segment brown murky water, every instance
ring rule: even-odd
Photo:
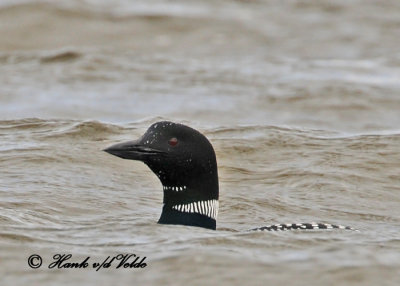
[[[400,285],[400,1],[209,1],[94,1],[0,1],[0,265],[1,285],[68,285],[73,284],[102,285],[129,283],[191,285]],[[154,122],[162,119],[182,122],[202,131],[210,139],[217,153],[220,178],[220,209],[216,231],[190,227],[156,224],[162,205],[162,185],[144,164],[113,157],[100,151],[112,143],[137,138]],[[259,233],[244,232],[249,228],[276,223],[308,222],[317,221],[353,226],[361,231],[330,231]],[[96,271],[91,264],[119,254],[133,253],[146,259],[147,267],[138,269],[116,269],[116,264]],[[54,254],[72,254],[71,262],[81,262],[90,255],[90,267],[83,269],[48,269]],[[29,268],[28,256],[39,253],[44,262],[38,270]]]

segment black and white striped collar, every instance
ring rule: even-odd
[[[218,200],[213,199],[211,200],[206,200],[198,201],[190,203],[182,204],[178,204],[172,205],[172,209],[173,209],[180,212],[187,213],[197,213],[208,217],[212,219],[216,220],[218,215],[219,204]]]

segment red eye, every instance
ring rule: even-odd
[[[178,139],[174,137],[172,138],[168,141],[168,143],[169,145],[174,147],[175,146],[178,144]]]

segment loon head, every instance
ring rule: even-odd
[[[152,124],[144,135],[137,140],[113,145],[104,150],[113,155],[126,159],[142,161],[155,173],[162,183],[164,195],[162,213],[158,222],[162,224],[176,224],[202,227],[216,230],[216,220],[218,212],[218,205],[219,191],[217,165],[215,153],[211,144],[203,134],[187,126],[167,121]]]

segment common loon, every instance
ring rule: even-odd
[[[162,212],[158,224],[170,224],[196,226],[215,230],[219,204],[219,188],[216,156],[213,147],[206,137],[198,131],[185,125],[166,121],[152,124],[144,135],[137,140],[116,144],[104,149],[104,151],[121,158],[142,161],[155,173],[162,183],[164,195]],[[317,223],[295,223],[293,224],[277,224],[251,229],[249,231],[273,231],[299,229],[353,229],[345,226]]]

